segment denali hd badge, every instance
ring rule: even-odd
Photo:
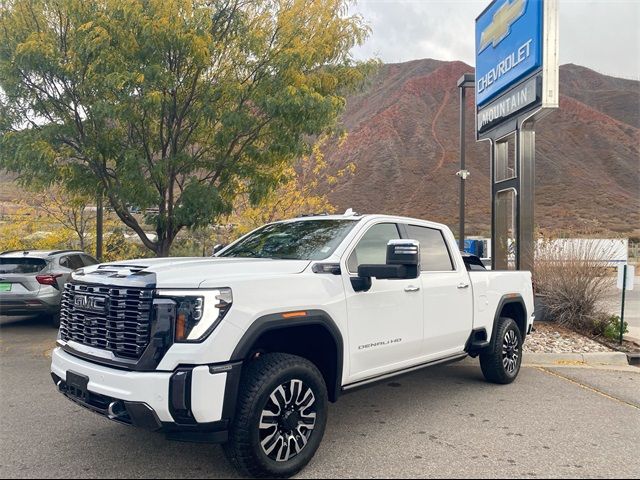
[[[96,312],[103,312],[105,309],[105,305],[106,303],[104,298],[85,295],[75,295],[74,300],[74,306],[87,310],[90,310]]]
[[[385,346],[402,342],[402,338],[398,338],[394,339],[389,340],[372,343],[361,345],[358,346],[358,350],[360,350],[378,347]]]

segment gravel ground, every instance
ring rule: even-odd
[[[524,351],[532,353],[579,353],[610,352],[615,351],[610,348],[580,334],[554,324],[543,322],[538,322],[534,324],[535,332],[528,336],[524,345]]]

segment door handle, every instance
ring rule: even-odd
[[[464,289],[469,287],[469,283],[459,283],[457,287],[459,289]]]
[[[416,292],[420,290],[420,287],[416,286],[414,286],[410,285],[410,286],[405,287],[404,291],[407,292]]]

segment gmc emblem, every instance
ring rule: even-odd
[[[102,312],[105,310],[105,306],[106,302],[104,298],[85,295],[76,295],[74,298],[74,306],[84,309],[93,311],[98,312]]]

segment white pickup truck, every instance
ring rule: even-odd
[[[461,256],[451,231],[444,225],[409,218],[350,214],[304,217],[262,226],[218,252],[214,258],[156,258],[97,265],[76,271],[63,293],[59,338],[52,358],[51,375],[60,392],[75,402],[114,421],[159,431],[176,440],[222,443],[229,460],[244,474],[259,477],[289,477],[303,468],[317,451],[325,430],[328,402],[335,402],[342,394],[361,386],[432,365],[478,356],[486,380],[503,384],[513,382],[520,369],[524,337],[531,331],[534,315],[530,272],[485,271],[478,259]]]

